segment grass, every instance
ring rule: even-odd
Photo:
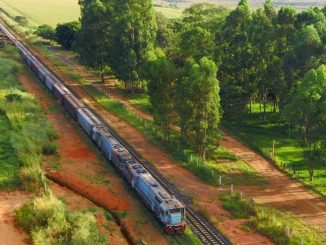
[[[161,7],[155,6],[155,10],[158,12],[162,13],[164,15],[168,18],[177,18],[181,17],[183,10],[184,9],[179,8],[165,7]]]
[[[147,95],[139,95],[135,96],[129,96],[128,101],[134,106],[140,110],[148,114],[151,114],[152,112],[152,106],[149,101],[149,96]]]
[[[259,205],[250,200],[242,198],[239,193],[229,194],[231,193],[222,193],[220,197],[224,208],[229,211],[233,217],[238,218],[247,219],[248,223],[244,229],[254,229],[267,236],[276,244],[300,245],[303,238],[303,240],[305,245],[315,245],[324,244],[326,241],[326,234],[305,225],[302,220],[298,219],[292,214],[267,206]]]
[[[91,213],[73,212],[68,212],[68,208],[62,201],[55,197],[50,193],[35,198],[16,211],[16,219],[23,228],[31,233],[33,244],[92,244],[101,245],[107,244],[106,238],[102,235],[101,235],[97,226],[96,219]]]
[[[0,0],[0,7],[15,16],[19,16],[18,15],[27,17],[32,25],[36,26],[44,24],[55,26],[59,23],[71,21],[78,20],[80,13],[80,9],[78,4],[78,0],[59,0],[55,1],[51,0],[41,0],[43,1],[35,0]]]
[[[19,182],[19,165],[18,160],[15,154],[15,152],[12,146],[9,142],[10,136],[10,126],[9,122],[5,116],[0,113],[0,191],[5,191],[3,190],[9,191],[18,187],[20,183]]]
[[[256,104],[253,108],[253,114],[247,115],[241,122],[235,123],[230,123],[230,120],[225,120],[224,125],[235,135],[240,138],[243,142],[263,155],[270,160],[272,151],[273,141],[275,141],[275,161],[276,166],[282,169],[292,177],[302,182],[306,185],[310,187],[316,192],[326,197],[326,165],[322,165],[316,166],[314,180],[310,181],[308,169],[309,163],[305,161],[303,153],[304,149],[302,140],[299,132],[291,127],[289,132],[289,125],[285,124],[280,118],[280,112],[270,112],[272,107],[268,108],[267,117],[267,122],[261,119],[262,115],[259,110],[259,108]]]
[[[18,182],[25,190],[36,192],[41,190],[44,184],[42,178],[42,172],[40,168],[42,153],[55,154],[56,147],[51,138],[56,135],[46,121],[44,113],[33,96],[25,92],[19,82],[18,76],[22,71],[21,58],[16,48],[9,46],[4,46],[0,51],[0,112],[1,121],[0,152],[4,152],[1,156],[1,160],[0,180],[2,188],[6,187],[10,189],[14,187],[18,187]]]

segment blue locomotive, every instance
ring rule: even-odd
[[[86,133],[99,148],[105,156],[116,168],[119,172],[129,183],[146,205],[153,213],[159,222],[163,224],[165,232],[169,234],[180,234],[184,232],[186,227],[185,216],[185,208],[182,203],[165,189],[162,186],[142,164],[135,159],[125,147],[110,133],[108,129],[99,118],[90,111],[84,103],[80,100],[52,73],[17,39],[8,30],[4,25],[0,23],[0,28],[11,40],[18,48],[21,52],[26,63],[30,67],[40,80],[58,100],[75,121],[81,126]]]

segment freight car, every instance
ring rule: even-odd
[[[51,92],[59,101],[71,116],[81,127],[103,153],[107,160],[111,161],[120,173],[130,184],[148,208],[152,211],[155,216],[164,227],[165,232],[171,234],[180,234],[184,232],[186,227],[185,216],[185,207],[180,201],[166,190],[160,184],[137,159],[135,159],[129,151],[110,133],[108,129],[97,116],[92,113],[77,97],[73,95],[69,89],[52,73],[18,40],[8,31],[4,25],[0,23],[0,28],[20,50],[26,63]]]

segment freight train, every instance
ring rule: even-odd
[[[80,126],[102,152],[105,156],[116,168],[119,172],[128,182],[145,204],[152,212],[158,220],[164,227],[165,232],[169,234],[180,234],[184,232],[186,227],[185,216],[185,207],[175,196],[171,195],[135,157],[111,134],[109,130],[99,118],[79,99],[45,66],[0,22],[0,28],[16,46],[21,52],[24,60],[40,80],[63,106],[70,115]]]

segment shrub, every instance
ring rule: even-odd
[[[42,147],[42,150],[43,154],[48,155],[52,155],[56,153],[58,147],[57,144],[53,143],[55,142],[48,142],[50,141],[46,142]]]
[[[47,137],[48,137],[50,141],[56,140],[59,139],[59,133],[52,127],[48,127],[46,130]]]
[[[22,16],[16,16],[15,19],[16,22],[22,26],[27,26],[28,24],[28,19],[26,17]]]
[[[38,165],[34,165],[34,166],[25,167],[21,168],[19,176],[20,181],[24,190],[32,192],[39,192],[43,186],[42,176],[43,174],[41,169]]]
[[[12,102],[16,101],[21,102],[22,98],[21,99],[21,95],[13,93],[9,93],[11,94],[7,94],[5,97],[8,102]]]
[[[227,193],[223,193],[220,197],[220,198],[223,202],[223,208],[231,212],[232,216],[236,218],[247,218],[251,216],[256,214],[254,203],[252,200],[243,199],[238,193],[232,195]]]
[[[107,243],[105,237],[101,235],[98,229],[95,217],[89,213],[84,214],[79,212],[73,213],[69,213],[65,204],[51,194],[35,198],[34,200],[27,203],[16,212],[16,218],[19,224],[32,234],[33,244],[39,245],[48,244],[66,244],[87,245],[85,244],[103,245]]]

